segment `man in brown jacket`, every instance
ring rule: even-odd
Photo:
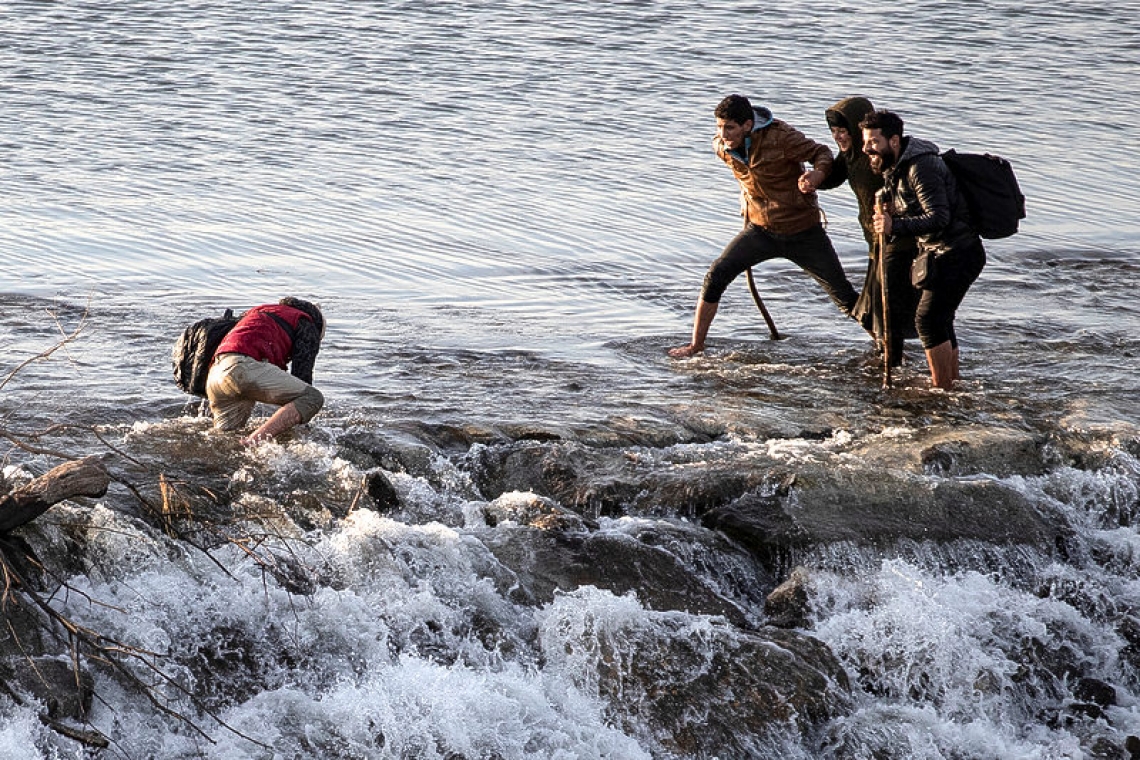
[[[812,276],[844,314],[849,315],[858,298],[822,225],[815,190],[827,176],[832,166],[832,154],[826,146],[811,140],[785,122],[773,118],[769,109],[753,107],[745,97],[733,94],[720,102],[714,112],[718,126],[713,149],[733,172],[741,188],[745,226],[708,269],[695,313],[690,344],[669,350],[671,357],[689,357],[704,350],[707,333],[716,313],[721,295],[736,277],[750,267],[775,257],[787,258]],[[804,163],[811,163],[812,169],[804,172]]]

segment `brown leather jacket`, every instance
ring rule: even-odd
[[[827,146],[813,141],[783,121],[772,118],[767,109],[756,108],[756,125],[746,144],[747,162],[741,152],[728,150],[719,138],[714,138],[714,151],[730,167],[739,183],[744,199],[743,212],[748,222],[775,234],[789,235],[801,232],[821,222],[816,193],[803,194],[798,188],[798,180],[805,169],[805,161],[826,175],[830,173],[833,161],[832,154]]]

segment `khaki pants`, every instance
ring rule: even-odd
[[[323,396],[315,388],[285,371],[267,362],[258,361],[245,355],[229,353],[218,356],[208,374],[206,390],[216,429],[227,431],[239,429],[247,423],[257,402],[280,406],[293,402],[300,413],[303,422],[308,422],[323,405]]]

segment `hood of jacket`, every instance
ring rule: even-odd
[[[936,144],[930,141],[911,136],[903,137],[904,143],[901,154],[895,166],[910,162],[922,155],[929,154],[939,155],[939,150]]]
[[[772,112],[768,108],[761,106],[753,106],[754,120],[753,132],[757,131],[766,127],[773,123],[774,118]]]
[[[861,96],[853,96],[841,100],[825,110],[825,117],[829,126],[838,126],[846,128],[852,139],[852,147],[845,153],[849,158],[861,154],[863,145],[862,132],[858,125],[874,108],[870,100]]]

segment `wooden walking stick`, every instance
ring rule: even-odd
[[[891,353],[892,345],[890,323],[887,276],[885,262],[887,242],[885,233],[880,233],[877,240],[878,254],[878,270],[880,281],[881,305],[881,339],[883,351],[883,389],[892,387],[891,366],[893,357]],[[876,192],[875,199],[880,213],[886,213],[886,189],[881,189]]]
[[[755,284],[751,268],[747,268],[746,273],[747,283],[753,299],[761,313],[769,329],[771,340],[780,340],[781,338],[774,323],[759,294]]]

